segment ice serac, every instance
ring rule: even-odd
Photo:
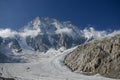
[[[85,38],[80,31],[81,30],[76,27],[77,26],[72,25],[72,23],[68,21],[69,22],[61,22],[55,19],[49,18],[40,18],[38,17],[29,23],[27,24],[29,25],[24,26],[23,31],[25,33],[27,33],[27,31],[36,31],[32,33],[34,34],[27,36],[26,35],[26,39],[25,37],[27,45],[34,49],[35,50],[42,52],[45,52],[51,48],[58,49],[61,47],[65,47],[67,49],[82,43],[85,42],[86,39]],[[37,31],[37,34],[38,35],[33,36],[31,36],[35,34],[36,34]]]
[[[64,62],[65,62],[65,66],[66,64],[71,70],[75,72],[79,72],[87,74],[97,74],[97,73],[103,76],[114,78],[119,78],[120,80],[120,34],[110,37],[107,37],[100,40],[95,40],[85,44],[83,44],[77,47],[74,51],[67,55]]]

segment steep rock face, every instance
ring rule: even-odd
[[[65,62],[65,66],[66,64],[72,71],[76,72],[80,72],[88,74],[94,74],[98,73],[103,76],[114,78],[119,78],[120,80],[120,35],[116,35],[116,36],[108,38],[105,38],[101,40],[95,40],[85,44],[83,44],[79,46],[74,51],[67,55],[64,62]]]

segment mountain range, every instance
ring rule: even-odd
[[[42,52],[46,53],[48,50],[53,49],[57,50],[63,47],[66,49],[68,49],[81,44],[92,40],[93,39],[106,36],[108,33],[105,31],[97,31],[93,28],[91,27],[87,27],[84,29],[83,30],[78,27],[74,25],[69,21],[62,22],[52,18],[44,18],[36,17],[35,19],[27,23],[27,24],[17,31],[9,29],[10,28],[4,29],[0,29],[0,55],[3,56],[0,61],[4,62],[4,58],[6,61],[6,57],[8,58],[7,62],[11,61],[11,58],[13,58],[13,61],[20,61],[15,59],[17,58],[14,56],[21,54],[19,53],[23,53],[25,50],[29,50],[35,52]],[[10,56],[10,61],[9,59]]]

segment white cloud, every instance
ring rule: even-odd
[[[39,28],[37,29],[32,29],[34,30],[28,29],[24,29],[23,31],[19,32],[12,30],[8,28],[4,29],[0,29],[0,37],[6,38],[9,37],[15,37],[13,36],[17,35],[21,37],[25,37],[24,38],[28,36],[34,37],[38,35],[38,34],[42,34]],[[101,38],[109,36],[113,36],[117,34],[120,34],[120,30],[111,32],[105,31],[100,31],[93,29],[95,28],[89,27],[91,28],[86,28],[83,30],[80,31],[82,32],[81,35],[83,34],[84,37],[89,40],[90,39],[93,37],[94,38]],[[56,34],[68,33],[67,34],[72,36],[73,34],[74,36],[72,29],[66,27],[64,28],[60,28],[55,31]]]
[[[6,28],[8,29],[0,29],[0,37],[6,38],[7,37],[13,37],[18,33],[15,31],[11,31],[13,30]]]
[[[40,31],[40,29],[34,30],[24,29],[24,31],[20,32],[14,31],[8,28],[4,29],[0,29],[0,37],[4,38],[11,37],[15,37],[15,35],[18,35],[22,37],[26,37],[29,36],[34,37],[38,35]]]
[[[34,30],[24,29],[24,31],[23,32],[19,32],[19,35],[23,37],[25,37],[29,36],[34,37],[38,35],[40,31],[40,29]]]
[[[85,36],[85,38],[89,39],[93,37],[94,38],[100,38],[104,37],[108,34],[107,31],[98,31],[91,27],[90,28],[86,28],[82,31],[84,36]]]
[[[68,33],[68,34],[72,32],[72,29],[66,28],[60,28],[62,29],[58,29],[54,32],[56,32],[56,34],[67,33]]]

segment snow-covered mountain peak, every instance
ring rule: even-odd
[[[52,18],[47,18],[49,17],[45,18],[36,17],[35,19],[30,22],[25,26],[24,26],[23,30],[24,32],[32,30],[33,32],[33,30],[41,34],[66,34],[70,36],[76,35],[77,32],[78,34],[80,30],[76,27],[72,25],[70,21],[62,22],[61,22],[57,20]]]
[[[21,29],[23,30],[27,30],[25,29],[32,30],[36,30],[40,28],[41,22],[40,17],[36,17],[35,19],[31,21],[26,25]]]
[[[41,24],[40,17],[36,17],[33,21],[33,29],[39,29],[39,28]]]

